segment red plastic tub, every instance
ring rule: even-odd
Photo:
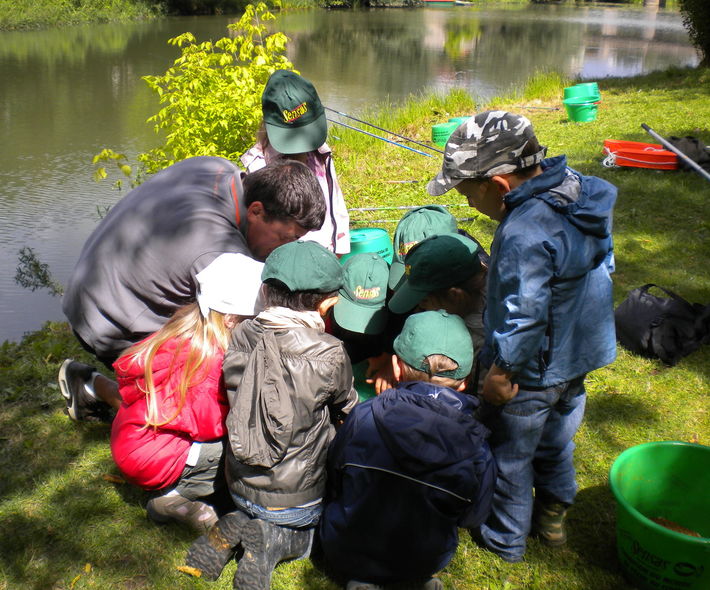
[[[614,159],[614,163],[618,166],[648,168],[666,170],[674,170],[678,168],[678,158],[675,153],[667,150],[660,144],[656,144],[608,139],[604,141],[604,155],[613,155]]]

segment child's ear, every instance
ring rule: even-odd
[[[397,383],[401,381],[402,372],[402,368],[400,364],[400,361],[397,355],[393,354],[391,358],[394,380]]]
[[[468,384],[468,377],[464,379],[456,389],[456,391],[461,392],[463,392],[466,388]]]
[[[325,299],[318,305],[317,310],[322,318],[325,318],[328,312],[337,302],[339,297],[337,295],[330,297]]]
[[[223,319],[225,327],[229,330],[232,330],[238,324],[240,320],[240,316],[235,314],[225,314]]]

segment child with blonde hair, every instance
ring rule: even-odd
[[[223,450],[226,417],[229,406],[222,376],[222,362],[232,329],[242,317],[256,315],[262,264],[240,254],[224,254],[197,276],[199,287],[197,302],[180,307],[160,330],[126,350],[114,364],[122,402],[112,425],[111,450],[116,464],[127,480],[154,493],[146,506],[149,518],[157,522],[179,521],[201,532],[206,530],[219,519],[214,508],[203,499],[215,493],[223,483]]]

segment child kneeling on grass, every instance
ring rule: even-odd
[[[438,590],[444,587],[439,579],[432,576],[447,565],[455,553],[458,542],[458,527],[475,527],[484,521],[490,509],[497,470],[486,440],[488,432],[472,415],[478,404],[475,398],[462,393],[473,363],[473,349],[466,325],[460,317],[439,310],[418,313],[409,317],[394,344],[393,366],[397,386],[355,407],[337,434],[328,454],[328,490],[319,529],[323,553],[329,568],[347,583],[346,590],[374,590],[391,587],[427,590]]]
[[[314,242],[292,242],[279,247],[267,258],[263,271],[265,310],[252,320],[243,322],[234,330],[223,367],[231,408],[227,419],[228,439],[226,473],[229,489],[238,510],[223,517],[208,534],[199,538],[188,551],[187,565],[207,578],[216,579],[234,553],[239,562],[233,586],[241,590],[268,590],[273,569],[279,562],[304,557],[309,553],[315,525],[320,517],[325,486],[325,465],[327,450],[335,432],[334,428],[357,403],[350,363],[342,342],[324,331],[324,317],[337,300],[337,292],[343,283],[343,271],[335,255]]]
[[[263,265],[243,255],[229,253],[222,255],[197,276],[199,287],[197,302],[181,307],[160,330],[127,350],[114,364],[120,394],[122,401],[111,428],[111,451],[116,464],[127,480],[147,490],[156,490],[146,506],[149,518],[157,522],[179,521],[201,532],[208,530],[218,519],[214,507],[202,500],[224,488],[223,455],[226,416],[229,409],[226,390],[221,378],[223,356],[228,344],[230,331],[242,316],[254,316],[260,284],[260,275]]]

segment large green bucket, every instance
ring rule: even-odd
[[[392,263],[394,251],[392,241],[387,231],[382,228],[364,227],[366,228],[350,229],[350,244],[351,250],[349,254],[343,255],[340,259],[341,264],[350,257],[359,253],[366,253],[371,252],[379,254],[388,264]]]
[[[596,120],[597,115],[598,103],[595,97],[587,96],[577,97],[564,99],[563,102],[569,120],[575,122],[590,122]]]
[[[626,449],[616,460],[610,469],[610,485],[617,502],[617,521],[616,525],[617,551],[623,570],[632,583],[642,590],[710,590],[710,447],[689,443],[671,441],[646,443]],[[680,530],[693,531],[702,537],[697,537],[670,529],[668,525]],[[663,519],[664,526],[651,519]]]
[[[564,99],[572,98],[587,97],[587,96],[596,98],[596,102],[600,101],[601,97],[597,82],[590,82],[586,83],[581,83],[568,87],[564,88],[563,95]]]
[[[450,136],[457,127],[458,127],[459,123],[451,121],[446,123],[438,124],[432,126],[432,139],[433,143],[441,147],[445,146]]]

